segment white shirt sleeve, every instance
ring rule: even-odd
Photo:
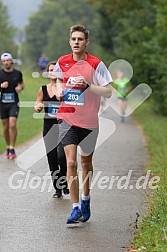
[[[60,79],[63,79],[63,74],[58,61],[57,62],[53,70],[53,73],[52,74],[56,77]]]
[[[113,81],[111,75],[109,71],[103,62],[101,61],[96,69],[94,73],[93,80],[94,84],[100,86],[105,86]]]

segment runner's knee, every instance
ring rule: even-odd
[[[75,160],[71,159],[70,159],[68,160],[67,161],[67,168],[70,170],[76,170],[77,166],[77,162]]]
[[[16,129],[16,123],[15,122],[11,122],[10,125],[10,129],[12,130]]]
[[[92,170],[92,163],[88,161],[82,161],[81,164],[82,168],[84,171],[88,171]]]

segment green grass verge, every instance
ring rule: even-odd
[[[17,123],[18,133],[16,144],[17,145],[18,145],[24,142],[28,139],[30,139],[37,135],[42,129],[43,120],[41,119],[34,119],[33,116],[34,111],[33,107],[25,108],[21,107]],[[25,84],[25,88],[20,94],[20,101],[35,101],[39,88],[42,84],[45,84],[49,81],[41,77],[37,78],[33,78],[31,72],[29,71],[22,71]],[[0,153],[1,153],[6,149],[6,145],[2,134],[2,126],[0,123]]]
[[[137,109],[134,115],[135,117],[143,128],[144,133],[146,137],[147,146],[149,155],[149,161],[147,167],[156,175],[160,176],[160,182],[158,188],[149,194],[148,200],[149,198],[149,208],[147,213],[143,217],[141,225],[140,230],[136,235],[134,239],[133,243],[137,249],[136,251],[147,252],[167,252],[167,117],[160,115],[155,113],[153,109],[153,105],[151,101],[147,102],[149,103],[145,103]]]

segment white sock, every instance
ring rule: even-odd
[[[80,208],[80,204],[78,203],[73,203],[73,209],[76,207]]]
[[[89,200],[90,199],[90,195],[86,196],[83,194],[82,195],[82,200]]]

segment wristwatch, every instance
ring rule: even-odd
[[[87,81],[86,84],[86,86],[87,84],[86,89],[89,89],[91,87],[91,83]]]

